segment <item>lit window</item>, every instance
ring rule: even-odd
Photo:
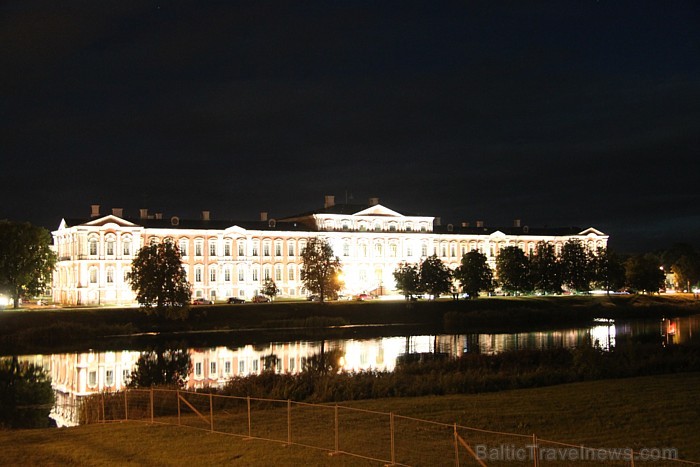
[[[97,255],[97,245],[98,247],[97,239],[93,238],[92,237],[89,241],[89,254],[95,256],[93,255]]]
[[[280,243],[276,243],[275,246],[275,256],[280,257],[278,256],[282,256],[282,244]]]
[[[456,249],[455,245],[451,245],[450,248],[450,256],[454,258],[455,256],[456,258]]]
[[[185,238],[179,242],[179,248],[181,256],[185,257],[188,256],[188,242]]]

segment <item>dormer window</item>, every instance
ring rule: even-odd
[[[350,222],[347,220],[343,220],[342,223],[342,230],[346,231],[350,230]]]
[[[382,230],[382,226],[380,222],[375,222],[374,227],[374,231],[378,231],[377,232]]]

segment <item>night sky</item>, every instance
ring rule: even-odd
[[[213,218],[255,220],[263,210],[278,218],[322,207],[324,194],[335,195],[338,202],[365,203],[370,196],[398,212],[439,216],[443,223],[482,220],[489,226],[511,225],[514,218],[529,226],[593,226],[612,236],[610,245],[619,252],[649,251],[682,241],[700,247],[700,8],[698,0],[651,1],[363,1],[97,1],[22,0],[0,2],[0,219],[27,220],[54,230],[63,217],[89,217],[91,204],[124,208],[127,215],[137,216],[139,207],[181,217],[198,217],[201,210],[210,210]]]

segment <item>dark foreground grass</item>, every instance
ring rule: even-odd
[[[404,335],[412,333],[516,332],[588,325],[596,318],[655,318],[700,313],[700,300],[693,300],[692,295],[654,296],[617,296],[498,297],[456,301],[448,300],[410,302],[400,301],[336,302],[325,304],[306,302],[288,302],[265,304],[221,305],[192,307],[189,318],[183,321],[169,321],[146,315],[135,308],[97,308],[53,309],[18,311],[0,310],[0,355],[69,351],[84,348],[103,350],[127,348],[148,348],[157,339],[168,342],[186,340],[185,345],[201,347],[283,339],[293,340],[313,338],[375,337],[385,335]]]
[[[578,383],[542,388],[483,394],[414,398],[399,398],[351,402],[343,405],[447,423],[526,435],[536,434],[539,438],[594,447],[639,449],[661,447],[677,448],[680,459],[700,461],[700,414],[697,402],[700,398],[700,373],[680,374]],[[245,439],[189,428],[132,422],[57,429],[0,432],[0,465],[254,465],[382,465],[346,455],[330,456],[326,452],[294,445],[287,447],[280,443]],[[344,442],[351,446],[367,443],[373,432],[360,422],[343,430]],[[419,449],[428,441],[423,431],[413,431],[411,442]],[[444,456],[426,461],[426,465],[451,464],[448,443]],[[316,430],[318,437],[327,437],[328,433]],[[267,423],[258,419],[257,424]]]

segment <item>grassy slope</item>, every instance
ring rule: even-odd
[[[692,373],[580,383],[551,387],[486,394],[363,401],[346,404],[355,407],[385,412],[499,431],[520,433],[572,444],[611,448],[676,447],[682,459],[700,461],[700,444],[696,435],[700,430],[700,415],[697,402],[700,397],[700,374]],[[282,447],[277,443],[249,440],[187,428],[135,423],[104,424],[65,429],[50,429],[26,431],[0,431],[0,465],[218,465],[225,464],[248,465],[377,465],[348,456],[329,457],[325,452],[296,446]],[[358,432],[344,435],[358,437],[360,442],[368,436],[361,426]]]

